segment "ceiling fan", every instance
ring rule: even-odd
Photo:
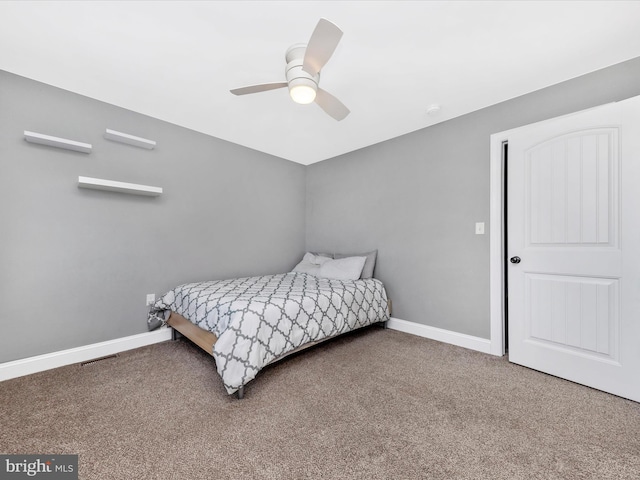
[[[230,90],[235,95],[242,95],[256,93],[281,88],[288,87],[291,98],[297,103],[308,104],[315,101],[327,114],[339,121],[345,118],[350,112],[348,108],[335,97],[318,86],[320,78],[320,71],[333,54],[343,34],[340,28],[328,20],[321,17],[312,34],[308,44],[295,44],[288,48],[285,55],[287,64],[285,70],[286,82],[275,82],[242,87]]]

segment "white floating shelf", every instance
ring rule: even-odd
[[[100,190],[117,192],[148,196],[158,196],[163,193],[163,189],[159,187],[135,184],[109,180],[88,177],[78,176],[78,187],[83,188]]]
[[[131,135],[113,130],[107,128],[103,138],[114,141],[148,149],[153,149],[156,145],[155,141]]]
[[[24,131],[24,137],[27,142],[45,145],[54,147],[86,153],[90,153],[93,145],[61,138],[42,134],[28,131]]]

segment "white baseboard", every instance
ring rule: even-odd
[[[8,362],[0,364],[0,381],[2,381],[51,369],[82,362],[165,341],[171,339],[171,328],[162,327],[154,331],[130,336],[70,349]]]
[[[391,317],[387,324],[388,328],[454,345],[486,353],[491,353],[491,342],[490,340],[442,329],[395,318]]]
[[[163,327],[154,331],[98,343],[70,349],[13,361],[0,364],[0,381],[18,377],[90,360],[165,341],[171,339],[171,329]],[[387,324],[388,328],[486,353],[491,353],[491,344],[490,340],[399,319],[391,317]]]

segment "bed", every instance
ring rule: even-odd
[[[365,264],[373,252],[359,256],[344,256],[340,257],[307,253],[292,272],[279,274],[183,284],[167,292],[151,307],[148,319],[150,328],[164,324],[181,333],[214,357],[217,371],[227,392],[243,397],[244,387],[266,366],[300,350],[350,331],[388,320],[390,312],[386,291],[381,281],[372,277],[373,266]]]

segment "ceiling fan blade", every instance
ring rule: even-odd
[[[303,62],[303,70],[312,75],[317,74],[327,62],[334,52],[343,34],[341,29],[331,22],[323,18],[321,18],[315,28],[307,45]]]
[[[326,91],[318,87],[316,94],[315,102],[329,115],[339,122],[349,115],[350,111],[346,106],[335,97]]]
[[[230,90],[231,93],[235,95],[243,95],[257,93],[270,90],[287,87],[289,83],[285,82],[271,82],[273,83],[268,83],[242,87]]]

